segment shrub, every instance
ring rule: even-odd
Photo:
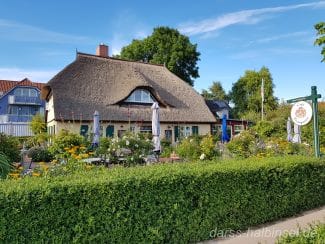
[[[1,152],[6,155],[11,162],[18,162],[20,159],[19,143],[18,139],[12,136],[4,134],[5,133],[0,133],[0,152]]]
[[[149,138],[145,138],[145,135],[141,134],[127,133],[121,138],[114,138],[109,141],[106,146],[108,147],[107,152],[107,157],[111,162],[116,163],[122,163],[126,166],[129,166],[139,164],[143,164],[147,156],[152,153],[153,147],[152,142]]]
[[[263,151],[264,147],[264,145],[262,141],[259,137],[257,133],[252,130],[246,130],[248,131],[243,131],[235,137],[226,145],[228,150],[236,157],[240,157],[245,158],[256,155],[261,151]]]
[[[7,156],[0,152],[0,179],[5,179],[11,170],[12,170],[13,166],[11,162]]]
[[[265,153],[267,156],[286,155],[312,155],[313,151],[311,147],[311,146],[305,144],[293,143],[281,138],[271,138],[270,140],[266,142],[266,149]]]
[[[169,157],[174,150],[173,146],[172,145],[171,141],[164,139],[161,140],[161,145],[162,151],[160,156],[163,157]]]
[[[0,242],[7,243],[43,242],[66,243],[74,242],[79,243],[191,243],[214,237],[216,230],[225,231],[230,229],[239,230],[298,213],[325,204],[325,160],[302,157],[280,157],[260,160],[253,159],[239,160],[217,164],[212,162],[184,164],[180,163],[128,168],[118,167],[108,170],[100,169],[96,171],[82,172],[64,177],[44,178],[25,178],[18,181],[8,180],[0,184]]]
[[[274,123],[275,122],[263,121],[259,121],[254,127],[254,129],[260,136],[265,137],[269,137],[276,133],[276,127]],[[285,121],[283,124],[285,125]]]
[[[77,134],[75,134],[65,130],[62,130],[59,134],[59,135],[54,138],[53,143],[49,148],[49,152],[57,158],[59,159],[66,158],[67,156],[67,149],[71,149],[75,146],[81,147],[82,146],[89,145],[89,142],[85,141],[85,139],[81,136]]]
[[[216,148],[216,144],[213,139],[213,136],[211,135],[205,135],[207,136],[203,137],[200,143],[201,155],[203,154],[205,159],[211,159],[216,156],[218,156],[218,152]]]
[[[192,160],[195,159],[199,159],[200,155],[201,155],[200,140],[198,137],[189,137],[184,139],[183,138],[179,145],[177,145],[176,150],[177,154],[183,158]]]
[[[28,152],[28,157],[32,158],[32,161],[37,162],[49,162],[54,158],[52,154],[46,148],[42,147],[32,147],[34,148],[30,148]]]

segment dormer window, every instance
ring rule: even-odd
[[[28,88],[16,88],[14,92],[15,97],[16,96],[31,97],[37,97],[38,95],[38,94],[37,90]]]
[[[140,89],[136,89],[136,90],[132,92],[132,93],[125,101],[125,102],[136,103],[148,103],[150,104],[155,102],[156,100],[151,94],[148,90]]]

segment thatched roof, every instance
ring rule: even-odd
[[[151,111],[150,106],[138,105],[127,105],[123,102],[136,88],[144,88],[150,91],[159,103],[161,107],[160,112],[160,120],[163,122],[189,122],[204,123],[215,122],[216,120],[206,105],[204,99],[194,89],[163,66],[122,60],[106,57],[101,57],[93,55],[78,53],[76,60],[67,66],[53,78],[48,83],[42,90],[42,96],[47,99],[53,95],[55,116],[55,120],[79,120],[81,116],[83,120],[92,120],[94,111],[99,111],[101,120],[108,121],[128,121],[130,116],[130,121],[151,121]]]

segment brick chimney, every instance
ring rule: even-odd
[[[102,57],[108,57],[108,46],[102,43],[97,47],[96,51],[96,55]]]

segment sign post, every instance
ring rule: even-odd
[[[288,103],[295,103],[297,102],[310,100],[312,101],[313,119],[313,129],[314,147],[315,155],[316,157],[320,157],[320,153],[319,136],[319,131],[318,112],[318,98],[321,98],[321,94],[317,94],[317,88],[316,86],[312,86],[311,89],[311,95],[309,96],[296,98],[294,99],[287,100]]]

